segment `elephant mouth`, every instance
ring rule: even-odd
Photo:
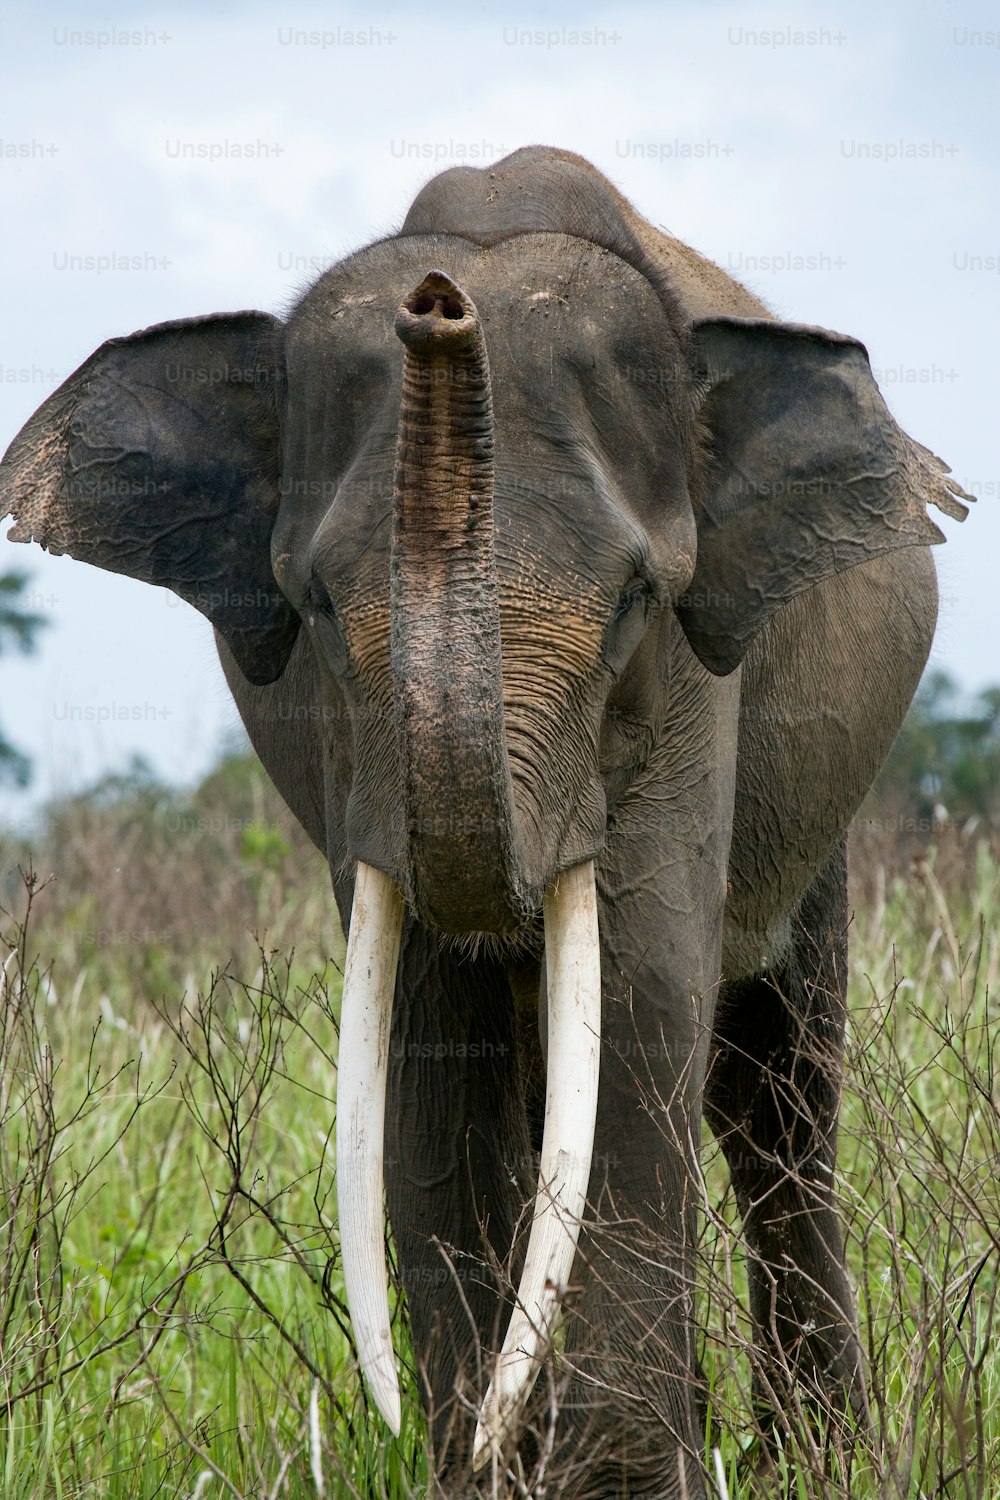
[[[527,1252],[515,1305],[480,1413],[472,1461],[477,1469],[506,1441],[534,1384],[558,1322],[577,1247],[591,1165],[597,1106],[601,1015],[601,970],[594,866],[590,860],[559,875],[545,892],[543,914],[548,1000],[548,1072],[542,1153]],[[401,1418],[398,1378],[390,1331],[383,1211],[384,1123],[391,1019],[403,915],[403,898],[394,881],[370,865],[359,863],[345,965],[338,1072],[337,1171],[342,1258],[346,1293],[362,1370],[380,1413],[397,1436]]]

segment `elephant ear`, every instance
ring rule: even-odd
[[[278,321],[262,313],[244,312],[161,324],[102,345],[39,409],[13,441],[0,467],[0,516],[12,511],[16,522],[8,536],[173,590],[205,615],[225,638],[243,674],[254,683],[272,682],[284,668],[298,629],[298,617],[278,588],[270,563],[270,538],[279,500],[278,388],[283,374]]]
[[[961,520],[968,511],[954,496],[972,500],[948,475],[947,466],[898,428],[878,390],[862,343],[822,329],[762,319],[721,317],[695,322],[692,332],[705,383],[700,419],[707,434],[707,462],[699,508],[697,565],[690,587],[678,604],[678,614],[693,649],[709,670],[722,676],[737,667],[754,636],[784,604],[828,577],[895,549],[941,542],[945,536],[926,514],[928,503]]]

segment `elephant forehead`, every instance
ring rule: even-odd
[[[640,272],[610,251],[582,239],[555,233],[530,233],[484,248],[452,235],[395,238],[371,245],[325,273],[294,309],[288,321],[287,344],[290,377],[313,373],[317,359],[333,358],[354,367],[361,380],[385,377],[382,355],[392,350],[391,366],[401,367],[403,353],[392,327],[400,303],[432,268],[447,272],[474,301],[481,317],[494,376],[510,376],[514,385],[523,384],[530,370],[536,381],[551,382],[562,359],[581,372],[619,364],[638,391],[654,395],[679,379],[675,363],[676,339],[655,290]]]
[[[552,528],[571,528],[562,545],[575,548],[574,529],[584,538],[581,560],[614,512],[661,538],[670,510],[686,514],[689,422],[687,364],[655,292],[644,276],[611,252],[563,234],[532,233],[486,249],[452,236],[401,238],[374,245],[326,273],[293,313],[287,332],[288,390],[284,437],[285,489],[292,503],[279,522],[279,535],[292,523],[352,532],[364,551],[387,524],[404,350],[392,326],[400,302],[435,264],[450,274],[473,299],[480,314],[491,369],[495,427],[498,525],[511,531],[497,541],[551,546]]]

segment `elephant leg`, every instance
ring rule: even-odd
[[[725,983],[717,1005],[704,1111],[727,1159],[748,1245],[751,1310],[764,1367],[754,1384],[759,1397],[768,1387],[783,1407],[791,1374],[807,1395],[865,1425],[868,1411],[852,1290],[845,1267],[842,1229],[834,1204],[836,1145],[845,1017],[847,946],[846,848],[842,843],[799,904],[789,955],[773,973]]]
[[[605,847],[597,863],[603,992],[601,1070],[595,1147],[586,1218],[569,1298],[564,1354],[568,1380],[559,1397],[559,1423],[550,1474],[564,1500],[606,1500],[619,1496],[698,1500],[706,1493],[693,1326],[697,1213],[701,1200],[697,1150],[713,1008],[718,986],[734,783],[734,734],[740,687],[739,673],[711,679],[681,641],[671,664],[671,709],[642,773],[609,815]]]
[[[583,1500],[616,1496],[695,1497],[704,1494],[695,1400],[695,1357],[692,1331],[697,1199],[695,1153],[698,1125],[699,1051],[695,1007],[689,995],[661,1006],[633,984],[626,994],[620,975],[617,986],[605,981],[601,1087],[589,1209],[576,1266],[564,1354],[571,1376],[560,1402],[560,1438],[554,1465],[564,1495]]]
[[[444,1492],[450,1495],[468,1473],[476,1409],[489,1381],[480,1350],[498,1345],[510,1307],[509,1282],[520,1274],[511,1252],[533,1190],[531,1150],[521,1085],[514,1004],[501,964],[487,956],[463,956],[408,918],[404,928],[393,1021],[386,1131],[386,1184],[390,1220],[409,1309],[418,1378],[428,1415],[435,1467]]]

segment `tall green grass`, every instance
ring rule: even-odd
[[[780,1451],[761,1492],[798,1496],[989,1497],[1000,1495],[1000,1342],[996,1333],[1000,1276],[1000,1041],[996,1024],[1000,953],[1000,867],[988,843],[948,828],[935,848],[911,850],[909,859],[864,837],[854,880],[848,1039],[838,1157],[838,1192],[867,1361],[877,1455],[860,1442],[831,1456],[829,1435],[801,1418],[778,1435]],[[750,1351],[743,1261],[732,1256],[738,1228],[721,1153],[706,1140],[707,1219],[702,1343],[731,1495],[745,1493],[763,1445],[746,1415],[750,1405]]]
[[[0,1434],[0,1486],[5,1496],[214,1494],[418,1493],[422,1438],[413,1412],[399,1445],[385,1445],[357,1384],[336,1263],[336,1209],[331,1152],[339,975],[332,960],[311,976],[266,950],[246,978],[208,975],[199,994],[137,997],[131,983],[90,985],[85,969],[58,983],[56,967],[34,961],[30,925],[7,959],[0,1066],[3,1080],[0,1161],[0,1320],[5,1418]],[[45,890],[33,894],[32,909],[44,913]]]
[[[17,1500],[46,1496],[421,1496],[427,1487],[423,1431],[412,1377],[405,1393],[403,1438],[391,1442],[358,1383],[339,1274],[332,1136],[342,943],[324,869],[262,779],[240,763],[198,803],[135,783],[59,811],[39,841],[37,877],[28,873],[26,848],[5,849],[3,1027],[0,1036],[0,1492]],[[705,1452],[716,1485],[732,1494],[989,1497],[1000,1493],[1000,1362],[994,1332],[1000,1273],[1000,1080],[993,1037],[1000,952],[1000,872],[990,846],[951,831],[912,866],[867,841],[855,878],[850,1041],[840,1148],[840,1187],[881,1453],[831,1451],[807,1420],[779,1429],[767,1472],[751,1414],[749,1328],[737,1226],[719,1153],[706,1141],[701,1355],[711,1394]]]

